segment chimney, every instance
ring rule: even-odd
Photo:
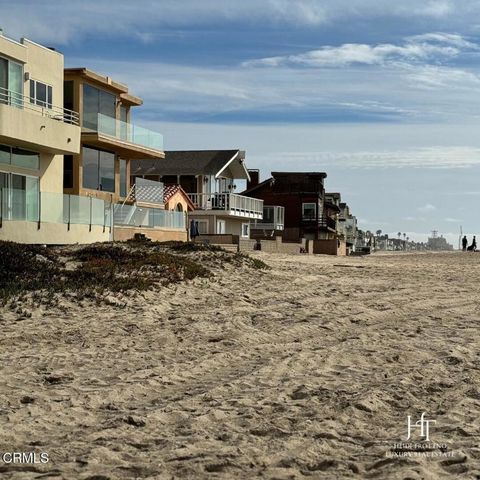
[[[250,181],[247,181],[247,190],[258,185],[259,183],[259,170],[257,169],[249,169],[248,172],[250,177]]]

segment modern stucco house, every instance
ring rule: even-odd
[[[161,182],[166,185],[180,185],[190,198],[195,208],[189,215],[190,219],[198,223],[199,235],[233,235],[249,239],[250,231],[250,220],[255,219],[261,219],[263,215],[263,200],[252,198],[236,193],[240,186],[240,182],[248,181],[250,177],[245,164],[245,152],[238,150],[207,150],[205,151],[165,151],[165,159],[143,160],[132,161],[130,174],[135,178],[140,178]]]
[[[163,162],[165,157],[162,134],[139,126],[132,122],[132,108],[143,104],[142,99],[131,94],[127,86],[108,77],[84,68],[65,68],[64,86],[65,90],[64,101],[65,107],[74,109],[79,112],[79,120],[81,127],[81,145],[78,154],[64,156],[64,191],[83,197],[99,199],[107,202],[113,212],[113,240],[124,240],[130,238],[137,233],[143,233],[153,240],[187,240],[187,221],[185,213],[165,209],[164,192],[164,184],[157,182],[144,182],[136,192],[130,180],[131,162],[135,160],[140,163],[152,160]]]
[[[79,115],[72,109],[64,109],[63,81],[64,59],[62,54],[23,38],[18,42],[8,38],[0,33],[0,227],[0,239],[29,243],[85,243],[110,239],[110,229],[104,215],[104,203],[99,201],[84,204],[78,196],[63,195],[63,167],[64,155],[78,155],[80,150],[80,136]]]
[[[4,36],[0,29],[0,239],[28,243],[54,244],[87,243],[129,238],[139,231],[146,229],[155,240],[187,240],[187,213],[166,208],[163,193],[164,185],[156,183],[152,189],[158,193],[151,198],[158,199],[140,207],[139,202],[128,199],[131,192],[129,169],[131,159],[152,159],[163,160],[163,135],[140,127],[131,122],[131,107],[141,105],[143,100],[130,94],[127,86],[84,68],[64,70],[64,58],[61,53],[26,39],[16,41]]]

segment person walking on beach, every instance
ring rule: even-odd
[[[472,244],[469,247],[468,245],[467,251],[470,251],[475,252],[477,247],[476,242],[476,236],[473,236]]]
[[[462,247],[463,251],[466,251],[467,249],[468,241],[466,235],[465,235],[462,240]]]

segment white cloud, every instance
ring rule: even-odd
[[[290,163],[298,164],[305,168],[321,165],[323,169],[333,166],[356,168],[365,168],[369,169],[388,168],[465,168],[480,165],[480,148],[466,147],[429,147],[416,149],[381,151],[331,152],[297,152],[293,151],[287,152],[272,153],[272,162],[274,157],[279,165]],[[432,210],[433,205],[427,205],[419,208],[419,212]]]
[[[460,35],[444,33],[426,33],[428,34],[407,37],[402,45],[386,44],[371,45],[365,44],[345,44],[338,46],[325,46],[299,54],[262,58],[244,62],[243,66],[256,66],[277,67],[283,65],[310,67],[314,68],[323,67],[342,67],[353,64],[372,65],[382,65],[399,61],[408,63],[425,62],[432,60],[447,59],[458,56],[462,51],[476,51],[480,48],[475,44],[468,41]]]

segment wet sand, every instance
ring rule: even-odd
[[[310,479],[363,478],[413,479],[480,478],[480,335],[480,254],[375,254],[364,258],[347,258],[254,254],[273,267],[267,272],[227,265],[211,280],[201,279],[133,297],[120,295],[109,299],[112,305],[70,304],[49,311],[38,309],[27,319],[12,310],[1,310],[0,452],[48,452],[48,464],[0,464],[1,479],[63,478],[68,479],[252,479]],[[422,412],[437,423],[430,425],[430,442],[445,444],[452,456],[389,458],[392,445],[407,441],[407,414],[416,422]],[[412,440],[418,441],[418,431],[413,431]]]

